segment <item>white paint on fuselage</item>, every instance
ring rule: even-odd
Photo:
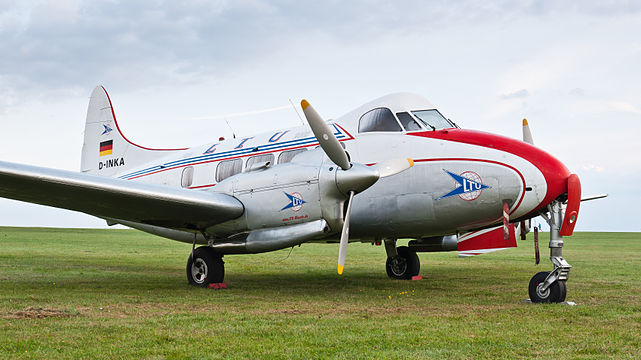
[[[410,158],[416,161],[416,167],[429,166],[439,166],[439,159],[465,159],[469,159],[471,164],[478,160],[500,163],[518,170],[525,180],[525,186],[532,187],[533,191],[524,191],[522,181],[509,185],[521,187],[520,196],[512,203],[510,211],[514,219],[530,212],[540,204],[547,191],[546,182],[542,173],[529,161],[513,154],[486,147],[437,139],[414,136],[408,136],[406,132],[374,132],[358,134],[358,121],[363,114],[372,109],[380,107],[387,107],[394,113],[406,111],[434,109],[433,105],[421,96],[411,94],[401,93],[386,96],[368,103],[333,121],[338,125],[350,136],[340,140],[345,144],[353,162],[368,164],[399,158]],[[248,158],[257,154],[273,153],[276,161],[282,151],[302,147],[312,149],[318,145],[315,141],[273,149],[260,150],[265,147],[274,147],[314,136],[306,125],[247,137],[218,141],[172,153],[147,165],[133,169],[129,169],[117,176],[140,173],[140,175],[126,177],[132,180],[180,187],[183,168],[190,165],[194,168],[192,188],[216,192],[216,167],[221,161],[233,158],[241,158],[245,169]],[[412,193],[403,193],[397,188],[408,181],[405,177],[418,176],[424,172],[411,170],[385,179],[363,193],[374,199],[380,194],[401,194],[408,197],[414,196],[423,197],[427,191]],[[501,221],[500,209],[497,209],[497,217],[480,223],[468,222],[464,224],[456,224],[450,232],[464,229],[471,226],[482,226]],[[180,163],[184,159],[197,158],[206,154],[226,154],[230,154],[219,158]],[[433,178],[413,178],[412,183],[428,185],[435,182]],[[258,149],[255,151],[238,154],[239,149]],[[435,202],[434,211],[438,212],[439,203]],[[359,213],[354,213],[353,219],[359,219]],[[438,194],[428,194],[433,200]],[[354,224],[353,228],[358,230],[358,224]],[[156,167],[155,171],[144,170]],[[354,212],[361,211],[356,206]],[[515,180],[521,176],[514,175]]]

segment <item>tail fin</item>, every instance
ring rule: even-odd
[[[177,151],[186,149],[152,149],[140,146],[128,140],[121,132],[115,117],[111,101],[104,87],[98,85],[92,92],[88,107],[85,128],[81,160],[81,172],[110,177],[124,171],[129,170],[158,158],[165,156],[172,151]]]

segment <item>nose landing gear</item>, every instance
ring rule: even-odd
[[[566,283],[572,266],[562,257],[563,238],[560,234],[560,231],[563,219],[563,210],[561,201],[556,200],[548,205],[549,217],[544,213],[540,214],[548,223],[550,227],[550,241],[549,245],[550,251],[550,259],[554,266],[554,270],[550,272],[540,272],[533,276],[529,284],[529,293],[531,301],[535,303],[547,302],[550,303],[559,303],[565,301],[566,295]]]

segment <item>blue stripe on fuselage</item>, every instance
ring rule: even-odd
[[[121,176],[118,178],[127,179],[143,176],[157,171],[166,170],[177,167],[186,166],[195,163],[206,161],[218,160],[229,157],[236,157],[258,152],[281,150],[288,147],[319,144],[314,136],[310,137],[291,140],[278,143],[267,143],[256,146],[226,151],[219,153],[214,153],[187,158],[168,162],[163,164],[157,165]],[[337,130],[334,134],[339,140],[348,137],[333,123],[335,129]]]

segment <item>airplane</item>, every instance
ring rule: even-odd
[[[224,255],[275,251],[310,242],[339,243],[337,273],[343,274],[349,241],[385,245],[387,275],[393,279],[411,279],[419,274],[420,262],[416,252],[458,251],[460,256],[470,256],[515,247],[517,237],[524,238],[531,218],[541,215],[550,225],[550,258],[554,270],[536,273],[527,287],[532,302],[564,302],[566,297],[566,283],[572,266],[562,257],[563,237],[573,234],[582,198],[579,177],[553,156],[534,146],[528,123],[523,120],[523,141],[459,127],[422,96],[408,93],[390,94],[363,105],[331,122],[325,121],[305,99],[300,103],[308,124],[247,137],[217,140],[200,146],[174,149],[153,149],[135,144],[123,135],[107,91],[98,85],[91,94],[86,118],[80,173],[0,161],[0,196],[12,199],[88,213],[105,220],[110,225],[119,224],[192,245],[186,268],[189,285],[208,287],[224,284]],[[411,239],[406,246],[397,246],[397,239]]]

